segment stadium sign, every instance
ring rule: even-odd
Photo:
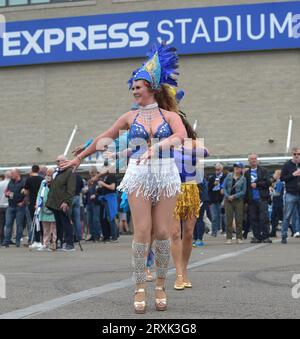
[[[179,9],[143,12],[113,14],[60,18],[15,22],[6,22],[5,29],[0,36],[0,66],[7,66],[91,60],[97,60],[144,57],[152,44],[164,41],[177,47],[180,54],[199,54],[300,48],[300,1],[291,2],[265,3],[260,4]]]

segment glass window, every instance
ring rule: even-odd
[[[70,2],[74,0],[51,0],[52,3],[59,3]]]
[[[9,6],[26,5],[27,5],[29,1],[27,0],[9,0],[8,3]]]
[[[39,4],[46,3],[50,3],[50,0],[30,0],[30,3],[33,4]]]
[[[6,0],[0,0],[0,7],[2,7],[6,6]]]

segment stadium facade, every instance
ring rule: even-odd
[[[198,121],[197,130],[214,156],[219,157],[244,156],[253,151],[270,156],[285,154],[289,120],[293,116],[293,128],[291,145],[299,145],[300,113],[300,1],[215,0],[211,1],[147,0],[84,0],[80,1],[40,0],[0,0],[0,78],[0,166],[40,163],[52,163],[57,155],[63,152],[74,126],[79,127],[72,145],[77,145],[105,130],[124,112],[131,108],[132,98],[126,83],[132,72],[142,61],[146,52],[153,43],[163,40],[176,46],[180,55],[180,73],[179,86],[187,93],[181,105],[192,123]]]

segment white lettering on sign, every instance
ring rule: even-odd
[[[142,47],[147,46],[150,40],[150,36],[146,30],[150,22],[144,22],[137,22],[130,25],[127,23],[120,23],[109,26],[107,25],[92,25],[87,28],[79,26],[73,27],[68,27],[65,29],[58,28],[44,29],[40,29],[32,33],[28,31],[10,32],[6,32],[3,36],[3,57],[26,55],[30,53],[43,54],[48,54],[54,51],[55,47],[64,45],[65,52],[96,50],[119,49],[129,47]]]

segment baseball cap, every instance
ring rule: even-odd
[[[233,167],[238,167],[242,169],[244,168],[244,164],[242,162],[238,162],[234,164]]]

